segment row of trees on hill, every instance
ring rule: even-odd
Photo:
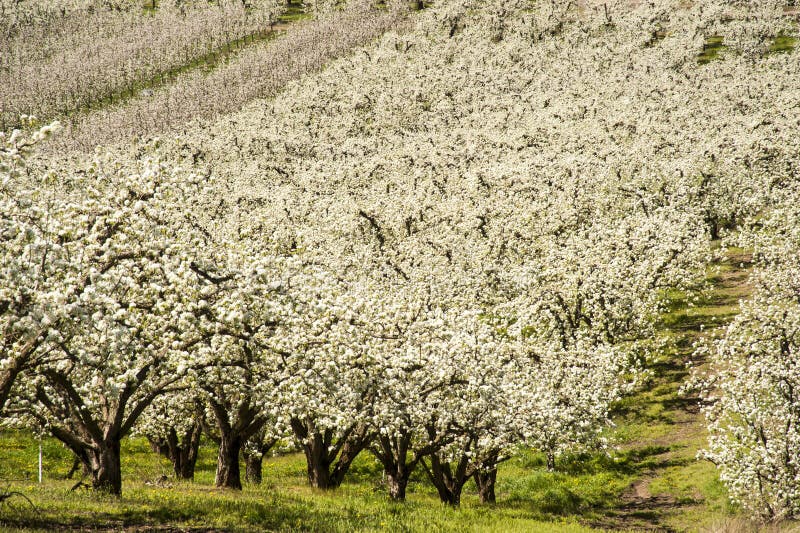
[[[402,3],[392,2],[389,8],[377,8],[369,2],[351,1],[340,10],[315,12],[315,18],[283,29],[275,29],[275,33],[258,35],[243,44],[233,42],[234,52],[223,42],[204,59],[183,58],[178,68],[160,70],[163,74],[141,78],[141,85],[122,94],[122,98],[108,98],[83,109],[89,112],[74,112],[74,108],[60,106],[64,98],[57,93],[59,84],[33,102],[25,83],[9,83],[5,88],[13,101],[20,98],[32,103],[25,112],[39,116],[48,109],[60,109],[65,131],[50,143],[50,151],[59,154],[65,151],[76,150],[91,153],[98,144],[106,145],[124,142],[136,137],[143,137],[180,130],[188,124],[213,120],[238,110],[253,100],[272,96],[292,81],[320,70],[326,64],[379,37],[388,30],[401,31],[408,26],[407,14]],[[101,55],[101,61],[112,61],[118,53],[113,47],[106,47]],[[58,74],[73,85],[75,76],[61,67]],[[271,27],[271,22],[262,22],[262,28]]]
[[[711,370],[704,374],[703,386],[708,404],[706,411],[710,434],[709,445],[703,454],[719,467],[721,478],[729,488],[732,499],[753,515],[770,522],[800,514],[800,485],[797,480],[800,457],[800,414],[798,410],[800,335],[800,205],[795,176],[786,175],[787,181],[774,191],[769,210],[747,221],[741,232],[731,239],[731,243],[753,250],[753,271],[748,281],[753,287],[753,296],[740,304],[739,313],[721,338],[703,347],[711,362]]]
[[[2,31],[4,23],[0,23],[0,114],[0,129],[7,130],[14,126],[20,114],[33,114],[49,120],[87,110],[92,107],[111,104],[126,95],[133,96],[141,89],[155,85],[178,70],[202,62],[209,54],[225,52],[248,38],[261,37],[270,31],[285,7],[284,2],[255,1],[248,6],[239,0],[223,0],[219,2],[194,2],[170,6],[168,2],[154,13],[144,12],[135,1],[117,10],[114,6],[92,5],[65,11],[62,16],[48,18]]]
[[[322,488],[338,486],[358,453],[369,449],[384,467],[391,497],[402,499],[414,467],[424,468],[445,502],[457,504],[465,481],[478,475],[489,501],[497,466],[522,443],[546,452],[550,462],[563,451],[600,446],[610,406],[636,376],[636,341],[647,333],[655,308],[654,290],[684,276],[693,256],[679,252],[698,227],[673,218],[669,210],[617,212],[606,219],[575,217],[570,227],[538,242],[515,230],[502,241],[480,235],[500,226],[499,213],[463,218],[472,221],[460,246],[478,246],[493,265],[460,263],[460,253],[422,244],[412,250],[366,210],[352,213],[350,220],[367,231],[363,252],[334,270],[301,250],[251,249],[213,235],[185,206],[204,186],[203,178],[148,161],[136,172],[112,159],[97,158],[84,174],[35,176],[35,187],[23,186],[25,150],[48,132],[46,128],[27,138],[17,132],[5,141],[2,222],[2,406],[7,423],[29,424],[46,430],[72,450],[91,475],[95,488],[120,493],[120,440],[137,429],[168,448],[179,473],[195,453],[197,424],[205,419],[219,445],[217,485],[240,489],[239,455],[260,455],[277,439],[293,438],[307,455],[309,483]],[[423,232],[424,219],[410,223]],[[504,219],[505,227],[523,220]],[[565,215],[580,206],[567,204]],[[660,234],[658,243],[646,236]]]

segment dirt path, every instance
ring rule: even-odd
[[[659,331],[669,340],[669,347],[650,367],[653,376],[645,389],[631,400],[634,408],[620,414],[619,427],[642,427],[641,434],[622,446],[623,450],[637,454],[637,478],[623,493],[619,505],[591,524],[602,529],[644,531],[695,531],[703,528],[702,521],[708,518],[708,502],[705,494],[716,481],[713,464],[696,459],[697,453],[705,444],[706,430],[698,396],[682,394],[680,390],[691,376],[687,363],[703,366],[705,361],[692,360],[696,342],[718,335],[737,313],[739,300],[749,296],[750,290],[747,281],[750,257],[742,253],[728,254],[726,260],[716,265],[718,271],[709,278],[711,287],[693,307],[686,300],[678,299],[664,319]]]

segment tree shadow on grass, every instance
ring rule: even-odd
[[[331,511],[323,511],[304,501],[281,498],[271,498],[265,501],[216,499],[207,499],[201,502],[185,502],[180,507],[168,502],[162,505],[154,506],[143,502],[139,508],[131,508],[131,502],[123,500],[113,505],[110,511],[87,514],[55,512],[27,512],[10,515],[0,515],[0,526],[51,531],[71,531],[80,530],[103,531],[170,531],[211,532],[276,530],[333,531],[331,525],[342,519],[342,514]],[[200,527],[193,525],[198,523],[211,524],[229,521],[229,524],[213,527],[206,526]]]

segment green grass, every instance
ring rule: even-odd
[[[610,526],[653,527],[667,527],[681,531],[708,528],[737,516],[738,510],[732,506],[712,464],[696,457],[707,442],[703,417],[696,398],[681,391],[682,386],[691,378],[691,372],[686,363],[692,359],[695,343],[705,338],[715,336],[737,313],[740,299],[748,297],[747,272],[749,257],[744,250],[728,249],[724,259],[707,267],[704,286],[694,292],[668,291],[663,294],[665,311],[657,328],[657,350],[648,363],[650,374],[646,383],[639,392],[620,401],[616,407],[617,429],[614,433],[622,449],[641,456],[637,464],[636,483],[630,487],[623,500],[627,505]],[[637,497],[633,493],[646,494]]]
[[[458,510],[441,505],[432,489],[418,476],[412,481],[408,502],[399,505],[388,500],[380,483],[381,475],[377,463],[368,455],[359,456],[349,480],[339,490],[327,492],[311,489],[305,484],[303,458],[296,454],[271,459],[265,462],[263,486],[246,486],[241,493],[213,489],[215,450],[209,444],[202,447],[196,482],[160,487],[145,484],[169,472],[169,464],[151,452],[143,439],[126,439],[123,452],[123,496],[119,499],[81,490],[73,492],[69,490],[76,481],[59,479],[70,468],[70,454],[51,439],[44,439],[46,483],[40,485],[34,480],[39,443],[27,432],[3,432],[0,437],[3,454],[2,476],[6,479],[27,471],[9,486],[27,495],[36,506],[36,511],[19,498],[0,508],[0,522],[6,529],[45,530],[87,527],[112,529],[153,527],[157,525],[186,528],[209,528],[234,531],[287,530],[322,531],[372,531],[388,529],[402,531],[552,531],[577,532],[589,530],[577,523],[574,511],[605,500],[608,474],[591,473],[580,476],[547,473],[537,460],[524,456],[504,465],[499,491],[502,503],[494,507],[480,506],[471,490]]]
[[[141,3],[141,8],[143,13],[149,15],[155,14],[159,7],[159,0],[143,0]]]
[[[723,43],[724,39],[722,36],[712,36],[707,38],[703,46],[703,50],[698,57],[698,63],[702,64],[706,64],[718,58],[720,52],[726,48]]]
[[[202,445],[195,482],[174,482],[168,487],[147,485],[172,472],[167,461],[151,452],[144,438],[126,438],[123,448],[123,496],[119,500],[83,490],[69,491],[76,481],[62,479],[71,466],[71,454],[52,438],[43,439],[45,484],[36,483],[38,442],[29,432],[0,432],[0,449],[4,449],[0,478],[9,480],[9,486],[26,494],[37,507],[35,511],[18,498],[14,509],[0,506],[0,523],[8,527],[32,527],[42,529],[90,527],[116,528],[167,525],[178,527],[208,527],[225,530],[287,530],[340,531],[389,529],[404,531],[589,531],[585,524],[592,523],[618,504],[621,493],[639,474],[652,467],[655,448],[596,453],[560,458],[557,472],[547,472],[544,455],[526,450],[501,466],[497,487],[498,505],[480,506],[472,482],[466,488],[461,510],[443,506],[420,470],[412,477],[407,504],[390,503],[383,486],[380,466],[370,455],[362,454],[356,461],[344,486],[329,493],[312,489],[306,483],[304,458],[298,453],[265,460],[263,486],[248,486],[240,493],[213,489],[216,450],[210,442]]]
[[[287,4],[286,9],[279,18],[280,23],[290,23],[312,18],[312,15],[306,12],[301,1],[294,1],[290,0]]]
[[[724,43],[724,37],[720,36],[710,36],[705,41],[702,52],[698,55],[698,63],[703,64],[707,64],[720,58],[720,54],[728,48]],[[786,35],[779,35],[771,41],[767,54],[780,53],[788,53],[794,51],[798,43],[798,38]]]
[[[772,53],[784,53],[793,51],[797,45],[798,41],[798,38],[792,36],[782,35],[778,35],[774,40],[770,46],[769,51]]]

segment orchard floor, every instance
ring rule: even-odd
[[[299,453],[265,460],[263,485],[246,485],[241,493],[213,489],[215,450],[209,443],[203,446],[194,483],[171,481],[169,463],[152,453],[144,439],[127,439],[123,451],[123,496],[119,499],[98,495],[84,489],[70,490],[76,481],[62,479],[72,464],[70,454],[55,440],[43,439],[45,483],[36,484],[38,442],[30,433],[0,432],[0,492],[20,491],[0,505],[0,531],[259,531],[268,530],[291,531],[565,531],[615,530],[688,531],[750,531],[755,527],[738,517],[710,463],[695,458],[705,441],[704,425],[697,398],[679,392],[691,374],[686,367],[696,341],[714,334],[736,314],[739,299],[748,296],[747,276],[748,256],[736,251],[709,269],[709,286],[690,307],[687,294],[670,294],[670,309],[658,331],[665,344],[649,365],[650,376],[639,393],[624,400],[617,408],[613,436],[617,446],[611,453],[562,458],[555,473],[547,472],[542,455],[526,452],[502,465],[498,478],[498,504],[490,507],[479,505],[472,486],[467,486],[460,510],[440,505],[432,487],[418,474],[410,486],[406,504],[391,503],[386,497],[379,466],[367,453],[358,458],[344,486],[330,493],[309,488],[305,482],[305,462]]]

